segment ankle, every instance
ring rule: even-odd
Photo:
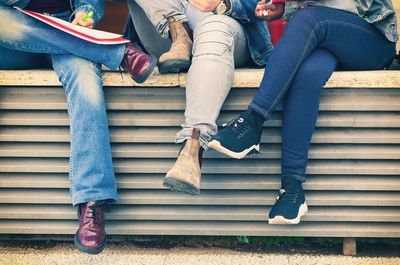
[[[296,185],[296,186],[301,188],[302,190],[302,185],[303,181],[302,181],[295,176],[297,175],[283,174],[281,177],[281,183],[282,187],[284,187],[290,185]]]
[[[182,23],[182,26],[185,31],[190,39],[193,41],[193,32],[189,26],[187,22],[183,22],[185,23]],[[172,40],[171,31],[169,31],[168,34],[168,38]]]
[[[262,127],[266,119],[260,114],[253,110],[250,110],[250,115],[252,115],[255,119],[256,123],[258,127]]]

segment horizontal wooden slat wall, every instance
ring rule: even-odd
[[[400,237],[400,71],[374,71],[368,72],[335,72],[322,93],[319,118],[310,151],[307,181],[304,185],[309,211],[300,224],[295,226],[267,225],[267,215],[275,200],[280,184],[281,108],[266,122],[261,141],[261,154],[240,160],[234,160],[211,150],[205,154],[200,196],[196,197],[171,192],[162,186],[163,175],[174,163],[179,147],[172,142],[182,122],[185,105],[185,74],[155,75],[139,87],[128,76],[113,72],[104,72],[105,93],[114,163],[120,200],[107,214],[107,230],[110,235],[226,235],[368,237]],[[53,71],[0,71],[0,234],[73,234],[77,228],[76,209],[72,207],[69,195],[68,161],[69,153],[69,132],[64,91]],[[218,121],[219,126],[246,109],[262,77],[262,70],[241,69],[236,71],[234,84]]]

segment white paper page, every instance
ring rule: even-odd
[[[97,30],[75,25],[61,19],[46,15],[41,14],[15,7],[18,10],[49,25],[54,27],[65,32],[87,41],[99,44],[116,44],[127,43],[131,40],[123,39],[121,35],[113,33]]]

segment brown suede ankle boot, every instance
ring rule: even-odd
[[[169,187],[173,191],[183,192],[192,195],[198,195],[200,192],[201,164],[203,149],[200,145],[200,141],[198,140],[200,135],[200,130],[194,127],[192,134],[192,138],[187,139],[184,143],[179,153],[178,158],[173,168],[168,171],[163,183],[164,186]]]
[[[189,34],[190,30],[186,23],[184,26],[181,22],[177,22],[174,18],[169,16],[165,16],[169,24],[169,30],[172,41],[171,47],[169,51],[165,53],[160,56],[158,64],[158,68],[160,73],[174,73],[178,72],[185,71],[189,68],[191,61],[191,55],[193,42],[192,41]]]

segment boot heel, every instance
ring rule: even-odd
[[[163,185],[171,189],[171,191],[177,192],[181,192],[195,196],[200,194],[200,189],[189,183],[172,177],[166,177],[163,182]]]
[[[169,51],[161,55],[159,59],[158,66],[159,72],[163,74],[168,73],[175,73],[185,71],[189,69],[191,62],[192,50],[193,42],[188,31],[190,30],[187,24],[183,24],[177,21],[171,16],[165,16],[169,24],[170,37],[172,41],[171,47]]]

